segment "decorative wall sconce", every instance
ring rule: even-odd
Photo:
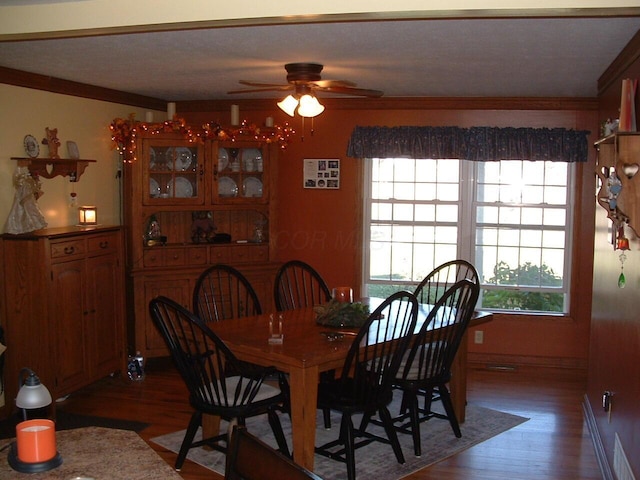
[[[78,208],[79,216],[79,226],[88,226],[97,225],[97,206],[82,206]]]

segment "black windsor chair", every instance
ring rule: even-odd
[[[432,307],[424,323],[417,334],[412,340],[412,345],[405,356],[399,370],[398,375],[394,382],[394,388],[399,389],[403,392],[400,415],[394,418],[394,423],[399,423],[396,427],[400,432],[412,434],[415,456],[421,456],[420,423],[434,417],[448,419],[456,437],[461,438],[460,428],[452,403],[447,385],[451,377],[451,367],[465,332],[472,317],[479,293],[479,284],[464,279],[451,286]],[[445,414],[432,412],[432,401],[441,399]],[[418,396],[424,396],[424,407],[419,406]]]
[[[239,318],[261,314],[262,310],[257,294],[247,278],[238,270],[230,266],[222,264],[217,264],[208,268],[200,274],[195,286],[193,296],[193,310],[195,314],[206,322],[226,319]]]
[[[410,338],[416,327],[418,305],[414,295],[408,292],[397,292],[389,297],[370,315],[365,323],[359,330],[351,345],[344,363],[341,376],[334,379],[320,382],[318,392],[318,408],[322,410],[329,409],[341,412],[341,425],[338,439],[316,448],[317,454],[346,463],[348,480],[355,480],[355,450],[374,441],[379,441],[390,444],[399,463],[405,462],[388,407],[393,397],[392,387],[402,359],[409,345]],[[372,416],[378,414],[384,426],[387,438],[367,432],[366,428]],[[352,416],[358,413],[364,414],[359,428],[354,428]]]
[[[276,411],[286,399],[278,388],[264,383],[265,378],[275,372],[275,368],[267,368],[245,363],[240,363],[229,349],[202,320],[174,301],[165,297],[157,297],[150,302],[150,311],[152,319],[166,342],[174,364],[185,382],[190,394],[189,401],[194,409],[175,463],[175,469],[180,470],[190,448],[206,445],[220,451],[226,452],[227,448],[218,442],[224,439],[228,445],[228,432],[217,435],[194,442],[195,433],[202,422],[202,414],[217,415],[223,419],[243,425],[246,418],[266,413],[279,447],[285,455],[290,455],[279,419]]]
[[[276,309],[280,311],[313,306],[328,302],[331,298],[331,293],[326,283],[320,274],[310,265],[304,262],[297,260],[293,260],[287,262],[281,266],[276,275],[274,285],[274,296]]]
[[[414,293],[420,304],[424,304],[435,305],[440,297],[453,285],[460,280],[467,279],[474,283],[478,283],[478,274],[474,266],[467,261],[459,259],[446,262],[433,269],[420,283],[415,289]]]

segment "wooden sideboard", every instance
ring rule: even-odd
[[[0,321],[5,331],[6,347],[6,362],[4,371],[6,412],[11,412],[18,384],[18,376],[21,368],[28,367],[34,370],[56,399],[126,366],[123,237],[121,227],[76,227],[72,226],[39,230],[31,233],[17,235],[3,234],[0,240],[3,270],[0,280],[2,300]]]

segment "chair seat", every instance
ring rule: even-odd
[[[272,399],[281,394],[281,390],[277,387],[270,385],[266,383],[262,383],[256,395],[251,402],[255,404],[259,402]],[[226,392],[225,400],[228,404],[233,405],[236,391],[241,380],[248,381],[247,377],[237,376],[233,376],[225,378]],[[218,388],[222,389],[222,382],[218,380]]]

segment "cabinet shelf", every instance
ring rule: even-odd
[[[72,182],[78,181],[80,177],[84,172],[89,163],[95,163],[97,160],[87,159],[44,158],[14,157],[10,158],[17,161],[19,167],[27,167],[32,176],[38,176],[49,179],[59,176],[69,176]]]

